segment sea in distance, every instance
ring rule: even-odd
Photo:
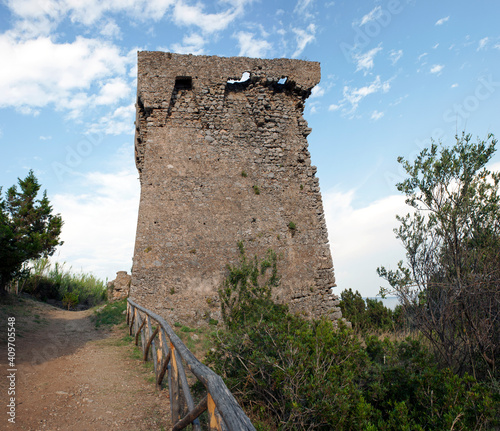
[[[399,305],[399,301],[397,297],[389,297],[383,298],[379,296],[375,297],[366,297],[362,299],[373,299],[382,302],[384,306],[392,310],[394,310],[397,305]]]

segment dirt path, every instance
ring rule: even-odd
[[[71,312],[62,310],[46,304],[26,300],[21,304],[14,304],[9,307],[2,307],[0,335],[1,344],[0,361],[1,389],[0,430],[160,430],[169,428],[169,408],[167,391],[156,392],[150,368],[143,365],[140,360],[133,356],[133,343],[122,339],[128,334],[125,326],[104,330],[96,330],[89,311]],[[8,316],[16,316],[16,412],[15,425],[8,422],[9,385],[6,340]]]

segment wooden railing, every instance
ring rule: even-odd
[[[208,430],[242,431],[251,430],[256,430],[220,377],[200,362],[187,348],[166,321],[160,316],[128,299],[127,306],[127,322],[129,326],[130,334],[135,336],[135,342],[138,346],[140,336],[144,362],[151,356],[153,362],[157,387],[161,389],[163,380],[167,375],[167,382],[170,395],[172,431],[179,431],[191,424],[194,431],[201,431],[201,425],[198,418],[204,411],[208,410]],[[183,362],[199,382],[203,384],[207,393],[196,405],[189,386]]]

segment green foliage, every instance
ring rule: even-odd
[[[241,176],[245,178],[249,175],[247,174],[246,171],[243,170],[241,173]]]
[[[297,229],[296,225],[292,220],[290,223],[289,221],[288,228],[293,231]]]
[[[110,326],[119,324],[125,322],[125,313],[127,306],[127,299],[123,299],[112,303],[108,303],[94,311],[94,317],[96,329],[102,326]]]
[[[357,290],[354,294],[351,288],[341,292],[341,300],[339,305],[342,312],[342,316],[352,323],[353,329],[363,333],[368,332],[392,331],[395,327],[394,316],[392,311],[383,305],[383,302],[368,298],[365,301]]]
[[[260,189],[257,185],[253,185],[254,194],[259,195],[260,193]]]
[[[374,408],[374,416],[373,423],[380,429],[399,429],[406,429],[402,425],[406,424],[407,429],[426,429],[447,430],[453,428],[453,424],[460,429],[477,429],[476,426],[488,424],[497,424],[495,411],[499,408],[498,400],[495,402],[485,386],[476,382],[470,375],[460,377],[447,369],[440,370],[435,364],[432,356],[418,340],[407,339],[399,342],[392,342],[387,339],[381,340],[374,336],[368,336],[365,341],[371,365],[368,370],[365,391],[366,399]]]
[[[459,377],[447,369],[440,370],[420,341],[408,339],[399,343],[370,336],[364,340],[365,348],[353,332],[341,324],[338,329],[328,320],[310,321],[289,313],[286,306],[275,304],[271,298],[271,287],[278,285],[262,279],[263,287],[258,287],[261,265],[256,258],[248,261],[240,242],[240,266],[228,267],[229,273],[220,292],[221,302],[227,304],[224,316],[225,329],[218,331],[213,339],[213,346],[206,359],[215,371],[223,377],[228,387],[259,425],[259,429],[302,430],[316,429],[321,430],[423,430],[427,429],[444,430],[454,429],[471,430],[499,425],[497,417],[500,401],[490,396],[488,389],[469,376]],[[349,296],[360,309],[359,293],[350,291]],[[374,315],[378,317],[378,305],[373,305]],[[274,279],[279,280],[278,274],[273,271]],[[272,260],[263,267],[272,267]]]
[[[66,293],[63,298],[62,301],[63,306],[67,306],[68,310],[70,310],[70,308],[75,308],[78,303],[78,294],[77,294],[73,292],[66,292]]]
[[[63,244],[59,239],[63,223],[60,215],[52,215],[52,208],[45,192],[43,192],[41,199],[36,199],[41,187],[32,170],[31,170],[24,180],[18,179],[19,191],[15,185],[9,188],[3,200],[0,187],[0,291],[4,291],[11,280],[21,275],[24,263],[31,260],[49,256],[53,254],[57,246]]]
[[[500,356],[500,280],[500,172],[491,172],[484,168],[495,152],[496,139],[490,134],[486,141],[471,142],[471,136],[463,133],[452,148],[443,148],[434,143],[419,154],[413,163],[398,158],[409,177],[397,185],[398,189],[407,196],[406,203],[412,207],[413,213],[397,217],[401,226],[394,231],[406,250],[407,263],[399,262],[396,271],[378,268],[379,275],[388,281],[391,291],[398,296],[408,316],[430,342],[435,353],[442,363],[462,375],[467,371],[482,379],[498,379],[500,375],[498,364]]]
[[[253,259],[246,258],[243,242],[239,242],[238,246],[240,253],[240,260],[239,265],[235,266],[228,265],[227,268],[228,273],[219,292],[219,296],[221,301],[221,310],[224,323],[229,327],[237,327],[253,320],[260,318],[261,313],[266,312],[265,308],[270,304],[269,300],[271,295],[272,288],[278,286],[280,281],[277,270],[277,256],[274,251],[268,250],[265,258],[259,261],[256,255]],[[266,278],[268,270],[270,270],[270,275]]]
[[[231,391],[245,404],[264,419],[271,418],[282,429],[307,429],[323,425],[323,429],[330,429],[334,423],[336,429],[361,429],[366,418],[364,413],[351,407],[363,402],[361,390],[356,383],[357,378],[362,372],[366,358],[357,341],[353,340],[346,329],[335,331],[331,322],[325,320],[312,323],[288,313],[286,306],[273,304],[268,298],[268,306],[263,308],[260,302],[261,318],[218,334],[214,341],[214,349],[208,355],[207,359],[217,373],[222,375]]]
[[[81,304],[86,307],[91,307],[103,302],[106,300],[106,286],[104,282],[91,274],[79,273],[76,274],[64,269],[64,264],[55,263],[53,266],[48,259],[39,259],[26,267],[24,278],[20,279],[20,289],[42,300],[52,299],[61,301],[72,298],[71,307]],[[66,301],[64,306],[69,306]],[[77,302],[73,304],[74,300]]]

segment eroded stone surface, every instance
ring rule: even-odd
[[[114,301],[123,299],[128,297],[130,289],[131,281],[131,276],[125,271],[118,271],[115,280],[108,282],[107,288],[108,290],[107,296],[109,301]]]
[[[341,316],[337,297],[330,293],[335,281],[318,179],[308,151],[307,137],[311,131],[303,117],[304,102],[320,79],[320,63],[285,59],[266,60],[249,58],[181,55],[159,52],[138,52],[138,89],[135,151],[141,186],[141,196],[130,295],[134,300],[172,320],[187,322],[218,317],[218,291],[228,262],[237,263],[239,256],[237,241],[244,241],[248,255],[263,255],[270,247],[280,255],[279,270],[282,276],[281,288],[274,293],[278,300],[289,304],[291,310],[309,316],[329,315],[334,320]],[[227,80],[239,80],[245,72],[249,74],[248,81],[231,83]]]

